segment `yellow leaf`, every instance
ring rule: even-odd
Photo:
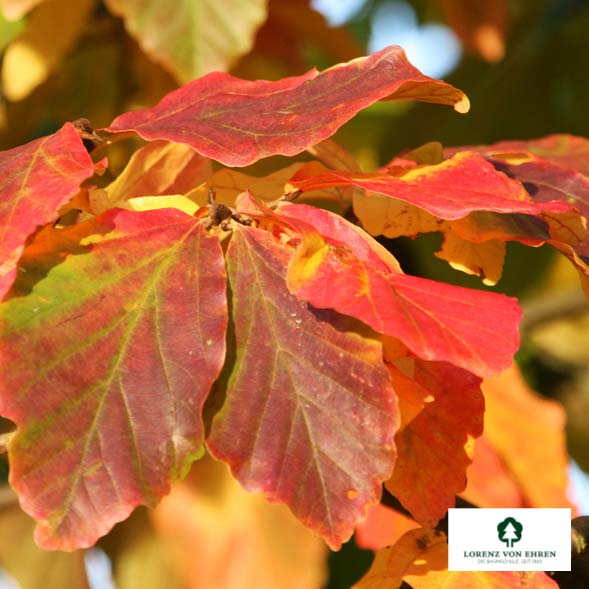
[[[423,233],[439,231],[444,222],[438,219],[426,211],[403,201],[376,193],[362,193],[356,190],[353,200],[354,212],[361,222],[364,229],[372,235],[383,235],[390,238],[402,236],[411,236]]]
[[[8,21],[15,21],[22,17],[38,4],[39,4],[44,0],[0,0],[0,9]]]
[[[120,206],[125,200],[137,197],[184,194],[192,190],[206,180],[212,174],[211,161],[199,155],[191,148],[185,144],[163,141],[154,141],[145,145],[136,151],[130,159],[121,174],[105,188],[110,206]]]
[[[129,518],[115,527],[101,542],[112,563],[114,583],[117,589],[189,589],[181,579],[182,571],[177,568],[173,551],[169,544],[157,534],[150,520],[150,513],[148,509],[142,507],[135,510]]]
[[[465,240],[450,228],[445,233],[442,249],[434,255],[439,258],[447,261],[453,268],[472,275],[480,276],[483,283],[489,286],[496,284],[501,277],[506,250],[505,243],[498,240],[490,240],[477,243]]]
[[[443,571],[447,568],[447,545],[445,535],[420,528],[408,532],[401,537],[394,546],[378,551],[372,566],[363,578],[352,589],[397,589],[405,579],[413,587],[425,587],[425,585],[414,585],[414,582],[420,583],[420,579],[429,578],[432,573]]]
[[[166,195],[164,196],[148,196],[131,198],[120,206],[125,209],[137,211],[144,211],[165,208],[176,208],[192,216],[199,208],[197,204],[184,195]]]
[[[442,144],[438,142],[429,142],[421,146],[401,155],[402,158],[414,161],[420,165],[436,165],[444,161],[444,152]]]
[[[296,291],[316,274],[317,270],[325,261],[330,251],[330,246],[324,241],[319,233],[313,231],[302,235],[301,242],[289,264],[287,276],[287,284],[292,291]]]
[[[8,100],[15,101],[23,99],[47,78],[59,65],[64,57],[70,50],[83,30],[83,26],[94,4],[94,0],[51,0],[40,5],[31,15],[26,29],[6,50],[3,61],[2,72],[2,81],[4,94]]]
[[[551,240],[574,246],[583,242],[587,237],[587,221],[585,217],[579,215],[578,211],[570,211],[558,214],[551,214],[543,213],[542,218],[548,223]]]
[[[22,589],[38,589],[42,587],[81,589],[88,589],[84,561],[84,552],[80,550],[71,553],[48,551],[38,548],[33,540],[34,521],[20,509],[15,495],[13,505],[0,510],[0,566],[15,578]],[[11,490],[6,486],[1,488],[3,504],[8,502]]]
[[[361,167],[351,153],[331,139],[327,139],[307,149],[307,151],[322,161],[328,167],[339,170],[346,170],[354,172],[362,172]]]
[[[416,529],[408,532],[397,541],[394,546],[378,551],[372,566],[366,574],[352,589],[398,589],[403,581],[415,589],[513,589],[518,588],[557,589],[558,585],[543,572],[463,572],[447,570],[448,556],[448,544],[444,533],[422,529]]]
[[[267,176],[259,178],[248,175],[233,169],[221,168],[210,177],[205,184],[201,185],[186,195],[201,205],[206,204],[209,187],[214,189],[217,202],[229,206],[234,206],[236,198],[239,194],[247,191],[256,198],[265,201],[275,200],[289,191],[288,182],[301,164],[293,164]]]

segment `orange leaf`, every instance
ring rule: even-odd
[[[326,548],[321,540],[302,526],[284,505],[271,505],[261,495],[244,492],[224,465],[209,458],[205,458],[194,465],[186,480],[173,486],[171,494],[163,499],[151,516],[156,532],[174,556],[176,566],[187,589],[241,589],[246,586],[258,589],[319,589],[323,584],[326,572]]]
[[[556,589],[558,585],[543,572],[451,572],[447,570],[448,554],[448,547],[445,535],[439,532],[417,529],[408,532],[391,547],[378,551],[373,565],[366,575],[355,585],[352,589],[397,589],[404,580],[414,589]]]
[[[472,463],[468,469],[468,484],[461,496],[474,505],[484,508],[509,508],[526,507],[526,502],[521,490],[515,481],[509,469],[495,449],[488,441],[485,433],[475,441],[474,455]],[[487,417],[489,413],[487,409],[486,413]]]
[[[385,484],[386,488],[400,500],[418,522],[433,526],[444,516],[448,508],[454,506],[455,496],[466,487],[466,470],[472,459],[474,439],[482,434],[484,402],[480,387],[480,380],[469,373],[448,364],[438,363],[426,363],[419,360],[416,364],[415,381],[433,393],[434,401],[428,404],[396,437],[398,456],[393,475]]]
[[[381,503],[371,507],[368,511],[366,519],[357,525],[354,537],[357,545],[362,548],[372,550],[379,550],[395,543],[407,532],[421,526],[411,518]]]
[[[421,385],[411,376],[400,370],[395,366],[390,364],[386,366],[389,370],[394,389],[399,401],[399,409],[401,416],[400,431],[417,416],[424,408],[429,403],[433,402],[434,398],[430,391]],[[415,359],[410,357],[410,361],[415,365]]]
[[[567,473],[567,456],[564,429],[565,417],[564,410],[559,403],[541,397],[530,389],[525,383],[517,366],[513,366],[500,375],[486,380],[483,385],[487,409],[485,419],[485,438],[502,459],[520,488],[530,507],[569,507],[570,503],[567,497],[568,478]]]
[[[466,49],[477,54],[488,62],[496,62],[503,58],[505,51],[505,36],[509,22],[509,9],[506,0],[488,0],[484,2],[479,2],[475,0],[438,0],[447,22],[460,38]]]

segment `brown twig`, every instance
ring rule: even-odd
[[[526,302],[522,305],[523,311],[523,316],[520,328],[522,335],[526,335],[532,330],[542,324],[555,319],[579,315],[589,310],[589,305],[584,293],[581,289],[576,289],[548,297],[544,297]]]

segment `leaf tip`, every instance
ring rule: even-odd
[[[463,97],[457,102],[453,105],[454,110],[459,113],[462,114],[469,112],[470,108],[470,102],[467,96],[463,94]]]

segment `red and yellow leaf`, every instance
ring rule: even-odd
[[[516,301],[502,295],[472,290],[406,275],[386,264],[370,244],[378,244],[367,234],[333,214],[301,205],[279,207],[278,215],[288,220],[299,217],[306,222],[313,219],[318,232],[306,231],[297,252],[289,264],[288,277],[289,289],[299,298],[319,308],[330,308],[363,321],[376,331],[399,339],[418,357],[428,360],[446,361],[485,377],[509,367],[518,345],[518,326],[520,311]]]
[[[106,4],[113,13],[122,17],[129,32],[138,42],[144,51],[168,70],[181,82],[187,82],[198,76],[217,70],[226,71],[242,56],[252,48],[256,32],[266,17],[266,0],[179,0],[174,3],[173,19],[170,15],[170,4],[165,0],[106,0]]]
[[[448,261],[455,269],[481,276],[486,284],[495,284],[501,276],[506,241],[516,240],[532,246],[549,241],[587,271],[587,265],[580,260],[589,244],[587,236],[584,203],[582,182],[589,184],[577,173],[576,198],[564,197],[563,192],[543,190],[542,195],[531,196],[528,191],[533,182],[527,182],[510,168],[508,175],[504,174],[479,154],[469,151],[448,150],[453,156],[447,160],[427,165],[408,159],[395,158],[385,169],[373,174],[330,170],[315,161],[300,169],[291,180],[292,185],[304,191],[337,186],[354,186],[358,189],[353,196],[354,210],[366,231],[374,235],[382,234],[391,238],[403,235],[414,236],[420,233],[441,232],[445,234],[444,246],[437,256]],[[424,145],[422,155],[418,151],[407,154],[409,158],[426,159],[428,152]],[[527,164],[515,165],[522,175]],[[576,175],[571,171],[560,170],[560,174]],[[495,166],[503,171],[507,164]],[[536,164],[536,176],[541,175]],[[434,148],[433,161],[437,158]]]
[[[554,217],[549,214],[543,215],[544,219],[548,224],[551,241],[557,248],[561,244],[574,245],[574,251],[585,259],[585,264],[589,263],[589,238],[586,230],[589,217],[589,179],[582,174],[558,166],[550,162],[536,157],[534,160],[515,165],[505,164],[505,168],[526,187],[534,202],[541,203],[549,201],[560,201],[572,204],[583,215],[580,219],[575,215],[564,216],[560,215]]]
[[[589,142],[583,138],[565,135],[552,135],[540,140],[503,142],[488,146],[479,146],[464,148],[454,148],[445,150],[447,154],[457,153],[462,149],[474,150],[486,156],[496,168],[505,172],[522,184],[528,193],[531,201],[541,207],[550,203],[550,209],[542,211],[540,218],[545,226],[544,232],[548,234],[545,240],[568,256],[583,273],[589,274],[589,237],[587,230],[589,214]],[[557,211],[553,206],[559,202],[573,208],[568,211]],[[540,235],[532,230],[529,237],[536,238]],[[525,241],[516,237],[520,241]]]
[[[94,174],[94,166],[77,132],[71,123],[67,123],[54,134],[4,152],[0,152],[0,168],[2,179],[0,183],[0,299],[8,290],[16,277],[16,267],[27,239],[38,227],[56,219],[58,209],[78,192],[80,183]]]
[[[508,156],[521,156],[525,162],[528,153],[532,154],[563,168],[589,176],[589,139],[578,136],[566,134],[552,134],[539,139],[512,141],[503,141],[490,145],[483,145],[445,149],[446,154],[467,149],[493,156],[498,156],[502,159]]]
[[[237,226],[228,249],[228,271],[233,297],[232,303],[237,355],[226,389],[226,401],[221,411],[215,416],[207,444],[213,455],[229,464],[234,475],[247,490],[263,492],[270,501],[285,503],[306,526],[320,533],[334,549],[350,537],[357,522],[364,517],[367,507],[379,500],[382,482],[390,476],[395,459],[394,436],[399,422],[396,399],[383,361],[381,344],[369,336],[362,336],[348,325],[348,319],[333,313],[315,310],[289,293],[286,284],[286,267],[293,251],[268,232],[251,227]]]
[[[442,219],[452,220],[461,218],[474,211],[492,211],[500,213],[519,213],[537,215],[545,211],[559,213],[571,210],[571,205],[559,201],[536,204],[520,183],[499,172],[479,154],[470,152],[461,152],[437,165],[417,166],[406,171],[400,177],[380,172],[361,174],[330,170],[315,162],[308,164],[296,173],[290,181],[294,186],[304,191],[333,186],[352,185],[410,203]],[[383,225],[387,220],[386,216],[382,219]]]
[[[313,69],[303,75],[275,81],[246,81],[218,72],[207,75],[169,94],[156,107],[127,113],[116,118],[107,130],[113,133],[132,131],[149,140],[164,139],[188,144],[201,154],[231,166],[244,166],[271,155],[294,155],[327,138],[362,109],[381,99],[412,99],[452,105],[460,112],[468,111],[468,100],[462,92],[443,82],[423,75],[408,62],[401,48],[393,46],[367,57],[340,64],[320,73]]]
[[[169,489],[170,479],[180,476],[203,449],[202,405],[224,362],[227,316],[224,263],[218,238],[207,236],[199,220],[172,209],[135,213],[115,208],[95,219],[66,229],[43,231],[25,251],[19,277],[10,297],[0,308],[0,354],[2,365],[12,367],[0,375],[0,412],[19,426],[9,445],[10,481],[19,495],[22,508],[37,519],[36,541],[45,548],[67,550],[91,545],[139,504],[154,505]]]
[[[466,471],[472,460],[474,440],[482,434],[483,428],[484,398],[480,390],[480,380],[467,372],[450,365],[416,362],[414,378],[420,386],[430,391],[434,398],[396,437],[398,456],[393,475],[385,484],[390,493],[396,496],[418,522],[433,527],[455,503],[455,495],[463,491],[467,484]]]

